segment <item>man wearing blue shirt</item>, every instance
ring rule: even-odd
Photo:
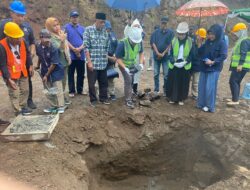
[[[48,92],[46,95],[51,104],[50,108],[43,109],[45,113],[52,113],[54,112],[63,113],[66,108],[64,100],[62,81],[64,77],[64,73],[63,66],[60,62],[59,55],[59,49],[56,49],[51,43],[51,35],[47,29],[42,29],[39,34],[41,42],[36,45],[36,53],[38,57],[38,63],[36,69],[40,69],[41,75],[42,80],[44,85],[44,88],[49,91],[50,89],[55,88],[57,89],[57,92],[54,94]]]
[[[165,96],[166,88],[166,84],[168,73],[168,72],[169,52],[172,40],[174,36],[174,34],[173,30],[167,28],[168,17],[165,16],[161,18],[161,25],[159,29],[155,30],[151,36],[150,43],[151,46],[153,50],[154,64],[154,85],[155,83],[154,91],[158,93],[159,91],[159,81],[160,69],[161,65],[162,65],[164,77],[164,82],[163,91]]]
[[[29,23],[25,21],[26,9],[25,5],[20,1],[14,1],[12,2],[11,2],[9,7],[10,9],[10,14],[11,18],[5,19],[1,21],[0,26],[0,40],[1,40],[6,37],[4,33],[4,27],[6,23],[11,21],[14,22],[20,26],[24,33],[24,36],[25,42],[30,51],[31,57],[32,58],[34,58],[35,54],[35,40],[33,31]],[[32,80],[31,79],[33,72],[31,73],[29,73],[28,82],[29,80],[29,94],[27,102],[29,108],[36,109],[36,105],[34,103],[32,98],[33,94]],[[30,65],[30,67],[33,67],[33,65]]]
[[[72,62],[70,66],[69,67],[68,75],[69,91],[69,96],[73,98],[76,91],[75,90],[75,86],[74,75],[76,69],[77,75],[77,82],[76,87],[78,95],[79,94],[83,94],[84,84],[85,64],[85,57],[83,49],[84,47],[83,42],[83,38],[84,28],[83,26],[79,24],[79,14],[77,11],[73,10],[70,14],[70,23],[66,24],[64,27],[67,34],[67,39],[68,39],[71,57]]]

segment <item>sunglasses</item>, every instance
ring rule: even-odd
[[[14,51],[14,53],[17,59],[20,59],[20,54],[16,51]]]

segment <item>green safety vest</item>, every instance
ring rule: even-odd
[[[137,44],[133,47],[135,48],[132,48],[129,42],[128,38],[126,38],[122,40],[124,43],[125,51],[125,55],[122,60],[126,67],[128,67],[136,63],[136,59],[138,54],[139,54],[140,48],[140,44]]]
[[[172,41],[173,54],[175,62],[178,58],[180,44],[179,46],[179,40],[175,37]],[[192,39],[188,37],[185,43],[184,48],[184,60],[186,60],[190,53],[192,46]],[[187,64],[184,66],[185,70],[190,70],[192,65],[191,62],[188,64]],[[172,68],[173,70],[174,66],[173,64],[169,62],[169,65],[168,65],[171,70]]]
[[[250,38],[248,37],[246,38],[244,38],[238,41],[235,46],[233,50],[233,52],[231,62],[231,67],[235,68],[239,65],[240,57],[241,57],[240,52],[240,46],[242,41],[246,39],[249,39],[250,41]],[[244,62],[242,66],[244,68],[250,69],[250,50],[249,53],[248,51]]]

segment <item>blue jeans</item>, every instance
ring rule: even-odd
[[[198,94],[197,107],[199,108],[208,107],[210,112],[215,112],[216,97],[217,91],[217,86],[220,73],[221,72],[200,72],[200,75],[198,89]]]
[[[248,72],[245,70],[240,71],[242,72],[237,72],[236,70],[232,70],[229,82],[230,83],[230,87],[232,96],[232,101],[236,102],[239,101],[240,89],[240,85],[242,80],[246,74]]]
[[[165,61],[157,60],[154,59],[154,84],[155,86],[154,91],[160,92],[159,91],[159,82],[160,68],[162,64],[164,79],[163,92],[165,92],[166,88],[167,79],[168,75],[168,64],[169,60],[167,58]]]

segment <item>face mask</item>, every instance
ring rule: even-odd
[[[234,34],[239,38],[241,38],[242,34],[242,31],[239,31]]]

